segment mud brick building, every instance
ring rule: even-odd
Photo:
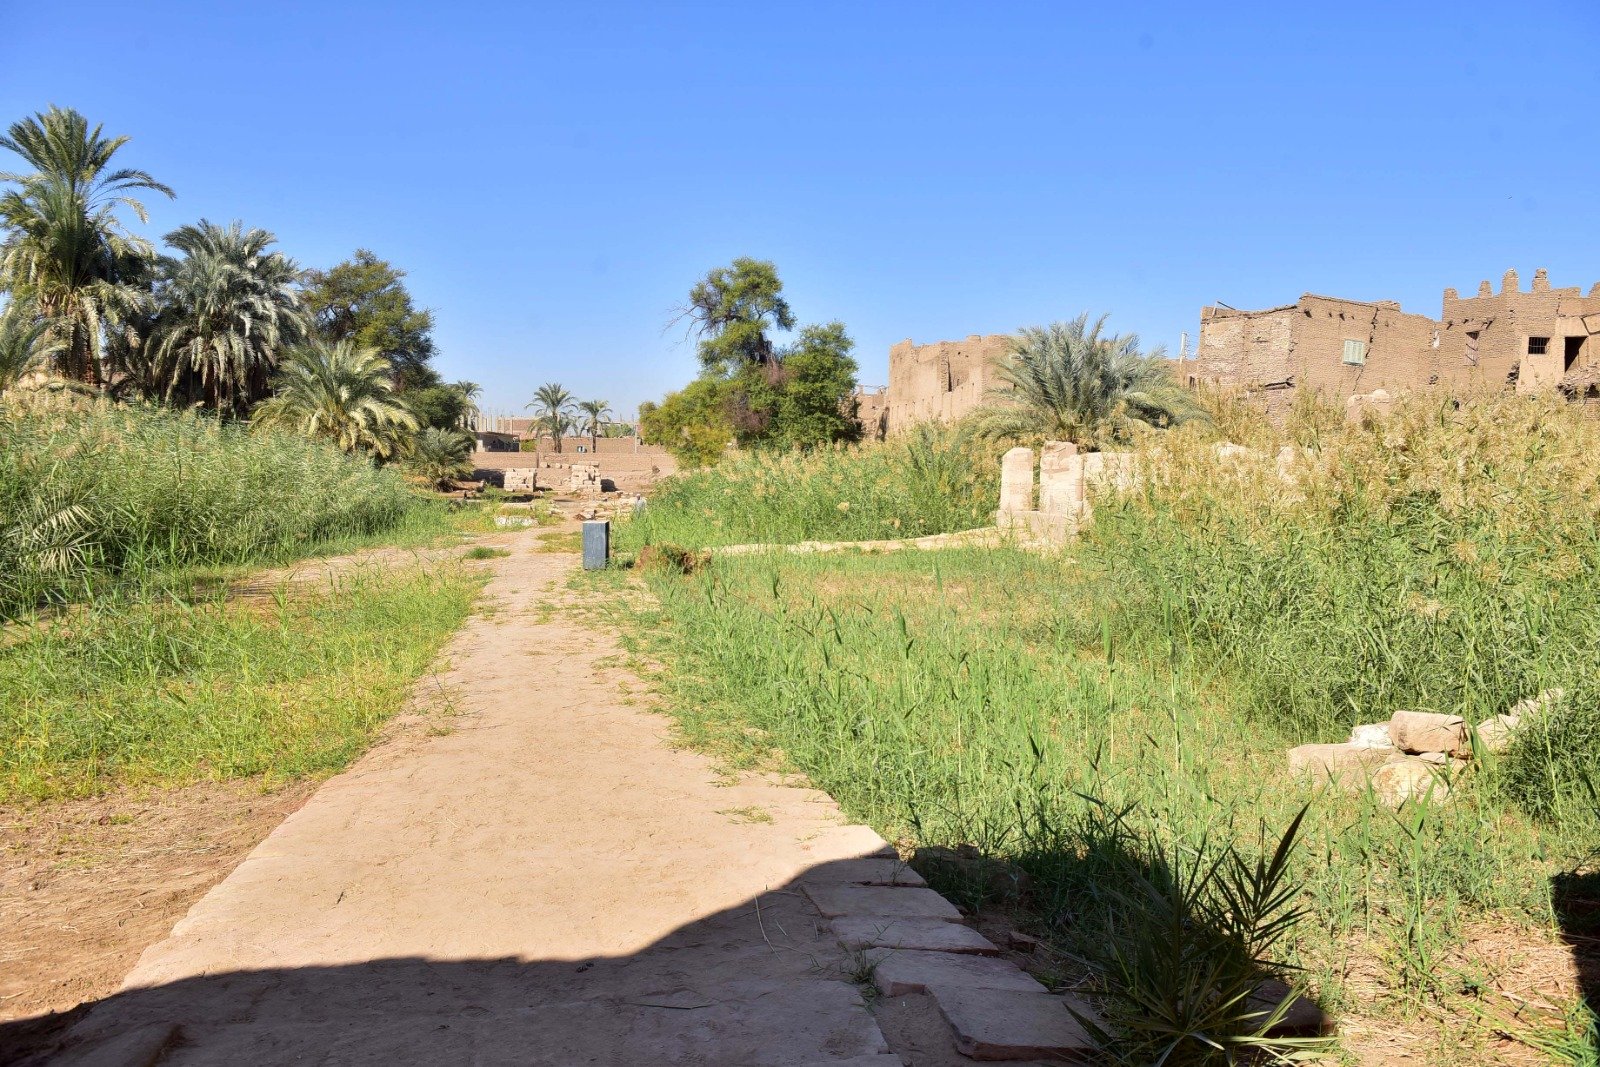
[[[1506,386],[1525,392],[1559,388],[1589,403],[1600,415],[1600,392],[1594,384],[1600,374],[1600,283],[1585,295],[1579,287],[1553,289],[1543,268],[1534,273],[1531,291],[1521,291],[1516,270],[1507,270],[1498,293],[1484,280],[1475,295],[1462,298],[1454,288],[1444,290],[1440,319],[1404,312],[1396,301],[1371,302],[1305,294],[1296,303],[1251,312],[1220,305],[1203,308],[1197,355],[1174,365],[1177,373],[1191,386],[1203,383],[1243,386],[1257,396],[1275,416],[1284,412],[1300,389],[1311,389],[1336,401],[1382,388],[1389,391],[1432,385],[1461,388],[1475,385]]]
[[[972,335],[961,341],[943,341],[917,346],[909,338],[890,348],[885,431],[891,435],[926,421],[954,421],[982,404],[996,381],[994,363],[1008,351],[1013,339],[1006,335]]]

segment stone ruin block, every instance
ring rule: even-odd
[[[533,468],[506,469],[503,473],[503,488],[509,493],[533,493],[537,488],[537,470]]]
[[[999,524],[1003,527],[1010,525],[1008,517],[1033,511],[1034,485],[1034,454],[1031,448],[1017,447],[1006,451],[1001,460],[1001,480],[999,510]]]
[[[1085,487],[1083,459],[1074,444],[1069,442],[1045,442],[1041,454],[1039,468],[1039,510],[1047,515],[1075,517],[1082,511],[1085,503]]]
[[[1390,739],[1396,749],[1406,753],[1418,754],[1439,752],[1455,756],[1468,756],[1472,752],[1466,723],[1461,716],[1402,710],[1394,713],[1389,724]]]
[[[569,487],[571,491],[581,493],[599,493],[602,489],[602,481],[599,474],[599,465],[591,463],[573,463],[570,468]]]

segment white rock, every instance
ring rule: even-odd
[[[1476,729],[1479,744],[1489,752],[1499,752],[1507,747],[1520,724],[1520,717],[1512,714],[1504,714],[1491,717],[1479,724]]]
[[[1565,698],[1565,689],[1556,687],[1539,692],[1537,696],[1523,700],[1513,706],[1508,715],[1519,718],[1526,717],[1531,718],[1540,716],[1550,711]]]
[[[1352,729],[1348,743],[1357,747],[1383,749],[1394,748],[1389,732],[1389,724],[1385,722],[1372,724],[1358,725]]]
[[[1377,769],[1372,775],[1372,787],[1376,795],[1388,805],[1398,807],[1407,800],[1426,801],[1430,803],[1442,803],[1448,800],[1451,791],[1450,780],[1451,776],[1444,768],[1419,759],[1402,757],[1390,761]]]

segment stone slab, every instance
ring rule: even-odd
[[[1319,783],[1329,781],[1349,787],[1362,786],[1374,770],[1393,754],[1393,749],[1343,743],[1339,744],[1306,744],[1290,749],[1287,755],[1288,767],[1292,774],[1308,778]]]
[[[851,915],[893,918],[924,918],[958,922],[962,914],[938,893],[928,888],[899,886],[804,885],[804,891],[823,916],[830,919]]]
[[[819,866],[801,876],[802,884],[842,884],[888,886],[926,886],[924,878],[897,857],[870,856],[857,859],[833,861]]]
[[[980,934],[965,925],[940,919],[914,918],[890,919],[879,917],[847,916],[832,920],[831,926],[842,945],[851,949],[898,949],[998,955],[1000,950]]]
[[[1044,993],[1046,988],[1010,962],[986,956],[945,952],[913,951],[891,951],[876,961],[873,973],[874,983],[882,995],[893,996],[924,992],[933,986],[960,988],[1008,990],[1019,992]]]
[[[1097,1049],[1087,1033],[1068,1010],[1063,999],[1054,994],[935,986],[928,990],[951,1029],[958,1051],[973,1059],[987,1061],[1044,1059],[1065,1062],[1088,1062]]]

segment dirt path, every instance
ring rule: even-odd
[[[845,825],[832,801],[818,792],[758,782],[722,786],[705,759],[670,746],[666,719],[629,706],[629,676],[608,664],[614,642],[559,610],[576,557],[538,552],[533,538],[515,538],[511,556],[496,561],[487,603],[450,644],[444,682],[461,714],[445,736],[407,736],[378,748],[324,786],[140,959],[119,994],[95,1006],[72,1028],[65,1063],[90,1052],[134,1064],[459,1063],[844,1064],[887,1051],[884,1039],[850,977],[851,962],[794,884],[830,878],[829,863],[872,853],[884,843],[867,828]]]

